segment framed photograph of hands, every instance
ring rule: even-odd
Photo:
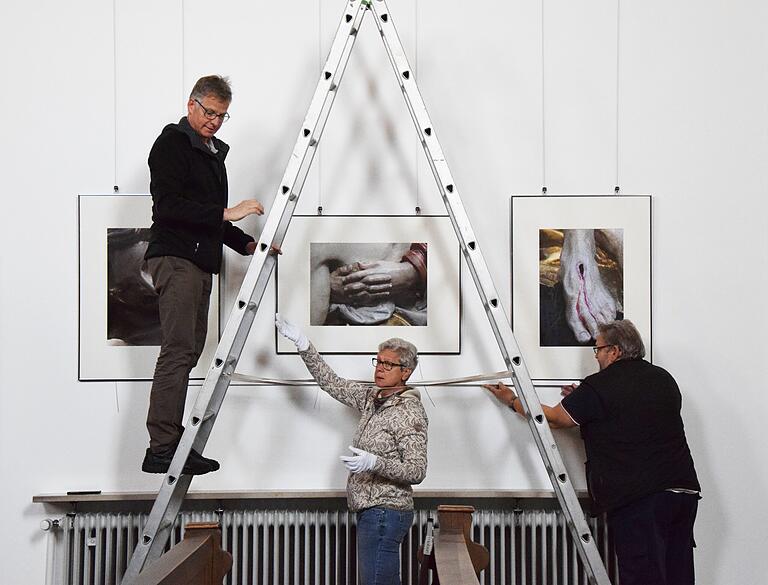
[[[303,329],[318,350],[323,353],[376,353],[379,343],[391,337],[400,337],[414,343],[421,353],[448,354],[460,352],[460,250],[449,216],[297,216],[293,218],[282,246],[283,254],[278,257],[276,295],[277,312]],[[277,353],[297,353],[292,343],[276,335]]]
[[[78,200],[79,250],[79,334],[78,379],[82,381],[135,381],[152,379],[160,343],[160,328],[157,296],[154,290],[151,277],[143,268],[143,257],[147,247],[152,214],[152,198],[148,195],[80,195]],[[191,379],[202,379],[207,371],[217,344],[218,318],[218,279],[214,278],[206,344],[198,364],[191,374]]]
[[[545,383],[576,380],[598,371],[592,348],[599,324],[618,319],[630,319],[639,330],[646,346],[647,360],[651,358],[651,196],[512,196],[511,201],[511,236],[512,326],[532,379]]]

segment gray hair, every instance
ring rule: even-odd
[[[622,358],[626,359],[643,358],[645,355],[645,348],[641,336],[634,324],[629,320],[625,319],[598,325],[598,332],[603,338],[606,344],[618,346],[622,352]]]
[[[213,96],[222,101],[227,102],[231,102],[232,98],[232,92],[230,82],[228,77],[223,77],[218,75],[202,76],[195,84],[190,95],[190,99],[202,99],[208,96]]]
[[[418,352],[416,347],[411,343],[400,338],[391,338],[379,344],[378,350],[380,352],[384,350],[390,350],[397,353],[403,367],[413,370],[418,363]]]

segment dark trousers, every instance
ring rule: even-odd
[[[645,497],[608,513],[608,525],[613,535],[621,585],[691,585],[695,584],[693,554],[694,543],[693,528],[699,499],[698,495],[662,491]]]
[[[146,265],[153,279],[155,289],[159,296],[159,309],[161,328],[161,347],[156,366],[151,390],[147,423],[152,451],[159,452],[176,447],[183,431],[182,421],[190,373],[197,363],[204,346],[207,332],[208,312],[213,275],[202,270],[189,260],[171,256],[162,256],[147,260]]]

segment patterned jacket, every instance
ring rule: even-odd
[[[377,462],[371,471],[349,475],[347,485],[348,506],[351,511],[358,511],[376,506],[399,510],[413,510],[412,484],[419,484],[426,476],[427,460],[427,434],[428,420],[417,389],[409,388],[399,395],[391,397],[381,407],[375,408],[374,398],[378,389],[375,385],[351,381],[340,377],[327,365],[311,344],[308,349],[300,354],[310,372],[321,388],[338,401],[361,412],[361,416],[352,445],[377,455]]]

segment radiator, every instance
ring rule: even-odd
[[[293,510],[236,510],[201,512],[182,512],[175,523],[169,546],[173,546],[182,539],[187,522],[219,521],[222,527],[222,546],[233,555],[233,569],[224,581],[228,585],[357,585],[355,514],[338,510]],[[472,538],[490,550],[490,566],[479,576],[482,585],[588,585],[575,548],[559,510],[509,510],[479,509],[473,515]],[[57,585],[118,585],[147,518],[147,514],[101,513],[73,513],[59,521],[53,546],[48,549],[49,563],[55,564],[53,583]],[[424,538],[428,519],[437,517],[433,510],[416,510],[413,525],[402,546],[402,585],[417,585],[419,565],[415,555]],[[612,583],[618,584],[616,564],[603,518],[588,520],[603,558],[609,559],[607,567]]]

